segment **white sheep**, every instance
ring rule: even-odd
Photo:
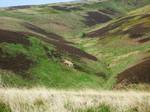
[[[64,59],[63,62],[66,66],[71,67],[73,67],[73,63],[70,61],[66,59]]]

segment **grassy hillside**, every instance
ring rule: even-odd
[[[53,32],[57,34],[59,34],[65,37],[66,38],[72,37],[73,38],[74,36],[81,35],[83,30],[90,27],[99,24],[97,23],[102,23],[107,22],[112,19],[122,15],[125,15],[128,11],[138,8],[136,7],[141,7],[146,4],[146,5],[149,4],[149,0],[143,0],[143,2],[138,4],[134,4],[134,2],[129,3],[131,4],[126,3],[126,6],[122,1],[118,0],[107,0],[109,1],[99,2],[87,2],[83,3],[65,4],[54,4],[38,6],[31,6],[13,7],[3,10],[0,11],[0,16],[3,17],[11,18],[11,20],[20,21],[27,21],[39,26],[45,30],[49,32]],[[20,28],[15,28],[15,30],[20,30],[22,29],[18,26]],[[12,24],[15,22],[11,22]],[[4,27],[6,26],[2,26],[0,27]],[[8,28],[7,25],[6,28]],[[22,30],[24,30],[23,27]]]
[[[4,37],[8,39],[2,39],[6,42],[1,42],[0,50],[1,52],[0,58],[1,76],[1,85],[4,86],[14,87],[27,86],[31,87],[36,86],[42,86],[63,88],[64,86],[65,88],[72,87],[78,88],[85,87],[100,87],[103,83],[103,79],[98,80],[98,76],[96,75],[96,71],[94,71],[94,68],[88,65],[86,65],[86,62],[81,59],[82,57],[86,59],[86,54],[82,51],[78,50],[78,49],[73,47],[72,50],[73,50],[78,53],[78,52],[82,54],[77,56],[66,52],[68,50],[64,51],[60,51],[63,49],[56,48],[56,46],[46,43],[41,40],[34,37],[28,36],[26,38],[20,37],[23,35],[18,35],[20,36],[15,38],[16,42],[12,42],[15,40],[9,40],[14,37],[9,36],[11,37]],[[69,60],[71,61],[69,62],[75,63],[73,67],[66,66],[63,61],[64,59]],[[91,62],[96,63],[98,62],[96,62],[91,60]],[[28,44],[24,44],[27,40]],[[65,44],[61,47],[66,47]],[[92,56],[87,54],[87,57]],[[103,67],[102,63],[100,66]],[[22,39],[26,39],[26,41],[24,40]]]
[[[144,76],[146,76],[146,82],[144,77],[142,81],[138,79],[141,75],[137,75],[137,79],[133,79],[138,71],[133,69],[136,67],[136,63],[141,63],[146,60],[148,63],[146,66],[146,71],[149,66],[150,49],[149,40],[150,28],[149,13],[150,9],[148,4],[150,3],[149,0],[143,0],[142,2],[139,0],[127,1],[121,0],[109,0],[101,2],[97,1],[93,2],[93,1],[74,3],[41,5],[42,6],[23,6],[0,9],[0,67],[1,87],[33,87],[38,86],[54,88],[74,88],[78,89],[85,88],[102,89],[118,88],[122,88],[122,85],[134,87],[134,84],[139,84],[138,89],[150,88],[146,85],[150,83],[150,77],[147,77],[147,73],[150,73],[149,71],[144,72]],[[132,71],[135,71],[133,77],[128,77],[129,73],[125,74],[127,69],[131,66],[133,67]],[[124,79],[130,82],[128,83],[123,83]],[[119,76],[123,77],[121,80]]]
[[[112,21],[100,27],[101,28],[98,27],[93,30],[86,33],[84,38],[98,38],[98,42],[93,46],[96,46],[95,50],[89,50],[88,48],[93,48],[90,46],[85,46],[89,51],[96,52],[99,48],[100,53],[102,53],[102,55],[99,54],[102,59],[103,57],[104,62],[106,62],[108,66],[111,70],[112,74],[116,75],[126,69],[138,62],[142,60],[149,59],[150,54],[149,53],[150,47],[149,43],[150,37],[149,39],[150,32],[150,28],[149,13],[150,9],[149,6],[144,6],[146,7],[131,12],[124,17],[119,18]],[[142,71],[144,72],[144,69],[148,70],[149,65],[147,65],[148,68],[143,67]],[[143,77],[145,75],[150,76],[149,75],[149,70],[146,75],[143,73]],[[132,71],[129,72],[131,72],[135,75],[137,75],[137,73]],[[148,76],[148,80],[149,80],[149,77]],[[112,81],[112,80],[113,79],[109,80]],[[138,77],[141,78],[142,78],[142,77]]]

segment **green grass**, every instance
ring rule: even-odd
[[[133,65],[139,61],[143,57],[142,55],[146,54],[149,49],[150,51],[150,48],[149,43],[145,44],[137,45],[133,45],[127,44],[127,42],[123,40],[121,41],[115,40],[117,41],[113,40],[115,41],[112,41],[105,45],[101,47],[99,47],[99,48],[103,54],[102,58],[101,58],[106,64],[108,68],[109,66],[111,76],[110,77],[108,80],[108,81],[105,86],[107,88],[111,88],[115,83],[115,78],[117,75],[119,73],[123,71],[132,65]],[[125,56],[128,54],[130,54],[129,56]],[[122,42],[123,41],[125,42]],[[119,44],[116,44],[117,43]]]
[[[92,67],[90,67],[91,65],[82,64],[77,58],[75,62],[79,62],[77,63],[83,68],[85,68],[89,66],[88,73],[76,70],[77,69],[71,68],[70,68],[64,65],[59,58],[54,57],[48,58],[45,51],[44,46],[47,47],[50,53],[55,49],[54,47],[50,45],[45,43],[34,37],[30,37],[30,42],[31,40],[32,45],[28,47],[23,46],[19,44],[11,44],[5,43],[1,44],[1,48],[10,56],[14,56],[21,53],[25,55],[28,59],[33,60],[34,63],[30,69],[24,73],[15,74],[11,72],[1,71],[1,75],[2,81],[4,86],[13,87],[23,87],[28,86],[26,87],[40,86],[44,86],[54,88],[101,88],[104,82],[104,79],[97,76],[96,76]],[[65,54],[61,57],[66,58],[70,58],[72,57],[67,57],[67,54]],[[101,66],[103,65],[99,65],[99,67]]]
[[[20,74],[14,73],[11,71],[7,71],[0,70],[0,74],[7,74],[5,75],[1,75],[2,79],[3,85],[15,87],[24,86],[30,87],[35,86],[44,86],[54,88],[99,88],[108,89],[112,88],[116,81],[115,78],[117,74],[121,72],[130,66],[134,64],[144,57],[146,53],[150,48],[149,44],[133,44],[129,43],[129,39],[128,35],[118,34],[120,35],[106,35],[105,39],[100,40],[97,38],[89,39],[84,37],[86,32],[93,31],[93,28],[98,29],[108,24],[113,24],[124,17],[130,16],[130,13],[135,15],[136,14],[142,15],[144,10],[144,14],[147,14],[149,12],[149,8],[144,6],[145,4],[149,4],[149,0],[145,0],[141,3],[136,4],[132,1],[129,0],[130,4],[123,4],[123,1],[115,0],[111,0],[100,3],[94,2],[89,2],[89,4],[72,4],[80,7],[84,10],[76,11],[70,11],[70,12],[54,10],[47,5],[37,7],[33,7],[29,9],[12,11],[4,10],[0,10],[0,17],[9,17],[9,22],[5,21],[6,25],[3,29],[7,29],[6,26],[13,26],[17,25],[16,29],[12,28],[14,30],[21,30],[26,31],[21,24],[22,22],[26,21],[41,27],[48,32],[52,32],[61,35],[66,39],[70,41],[75,43],[74,46],[86,51],[91,54],[92,54],[98,58],[96,62],[85,59],[80,59],[69,55],[65,53],[59,52],[55,49],[55,47],[35,37],[28,37],[32,44],[31,46],[25,46],[18,44],[0,43],[0,48],[2,48],[8,55],[12,57],[18,54],[22,54],[26,56],[26,58],[31,60],[34,62],[32,66],[26,73]],[[89,11],[97,11],[101,9],[110,9],[116,12],[119,12],[119,16],[123,16],[117,20],[114,16],[113,20],[105,24],[101,24],[91,27],[86,26],[83,22],[84,18],[82,17]],[[140,19],[139,16],[131,19],[112,31],[111,32],[119,31],[123,29],[128,29],[133,26],[139,23],[143,23],[143,25],[149,25],[149,19]],[[72,61],[80,69],[70,68],[64,65],[59,58],[55,57],[52,52],[56,50],[62,59],[68,59]],[[128,53],[136,52],[137,50],[139,55],[135,54],[120,58],[121,57],[128,54]],[[45,48],[48,48],[48,53],[53,55],[49,58],[46,53]],[[133,10],[138,8],[141,7],[143,9]],[[11,17],[13,20],[11,25]],[[22,77],[24,74],[26,77]],[[30,75],[30,80],[28,77]],[[0,27],[3,28],[3,25]]]
[[[82,109],[74,112],[112,112],[111,108],[109,106],[105,105],[101,105],[97,107],[86,108],[88,109]]]
[[[0,103],[0,112],[11,112],[11,109],[5,104],[1,102]]]
[[[72,107],[69,103],[65,105],[65,107],[66,109],[71,111],[72,112],[115,112],[115,109],[111,107],[110,106],[105,104],[101,104],[97,106],[88,106],[76,108]]]

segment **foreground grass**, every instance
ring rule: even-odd
[[[8,105],[7,105],[4,103],[0,103],[0,112],[11,112],[11,110]]]
[[[90,90],[78,91],[74,91],[54,90],[42,89],[38,88],[32,89],[13,89],[1,88],[0,91],[0,104],[3,104],[4,109],[8,109],[9,110],[5,112],[10,112],[9,108],[13,112],[149,112],[150,110],[149,108],[150,104],[150,93],[145,92],[123,91],[96,91]]]

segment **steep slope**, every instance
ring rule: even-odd
[[[1,86],[17,86],[15,87],[24,86],[30,86],[28,87],[37,86],[43,86],[63,88],[73,87],[77,88],[86,87],[98,87],[102,86],[103,78],[98,79],[97,72],[101,72],[101,70],[94,71],[94,68],[83,60],[91,61],[91,63],[96,64],[99,62],[96,57],[87,53],[82,50],[71,45],[61,37],[55,34],[47,33],[35,26],[29,24],[28,28],[34,32],[33,33],[29,32],[20,32],[0,29],[0,67],[1,81]],[[103,73],[104,76],[108,74]],[[73,66],[68,65],[71,63]],[[103,67],[102,63],[100,66]],[[37,34],[35,32],[36,30]]]

